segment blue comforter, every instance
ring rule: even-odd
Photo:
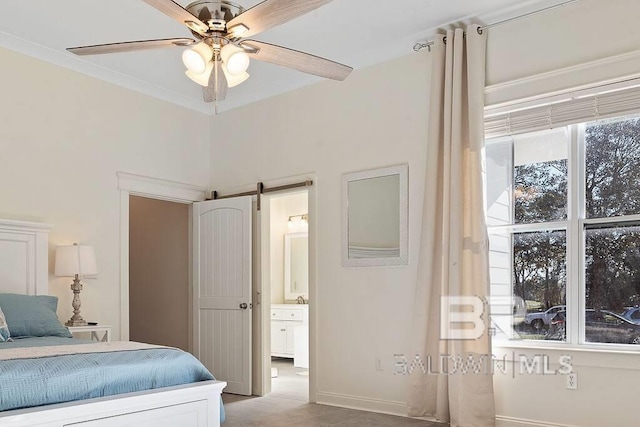
[[[210,372],[191,354],[179,350],[161,348],[118,352],[81,354],[27,359],[0,361],[0,411],[87,399],[185,384],[215,379]],[[0,350],[7,348],[87,343],[83,341],[57,337],[20,339],[12,343],[1,343]],[[224,410],[221,405],[221,422],[224,422]]]

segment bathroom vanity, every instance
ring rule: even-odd
[[[309,313],[307,304],[271,304],[271,355],[276,357],[293,358],[295,367],[308,368]]]

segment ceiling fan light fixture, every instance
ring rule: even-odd
[[[190,4],[184,7],[175,0],[143,0],[148,4],[172,19],[186,25],[191,31],[193,38],[168,38],[119,42],[66,48],[75,55],[96,55],[180,46],[187,77],[204,88],[202,92],[205,103],[224,100],[230,87],[238,86],[249,78],[247,71],[252,59],[286,67],[305,73],[335,80],[342,81],[354,70],[350,67],[321,57],[274,44],[252,40],[248,38],[308,13],[332,0],[255,0],[258,4],[247,10],[229,0],[191,0]]]
[[[226,64],[222,63],[222,67],[221,67],[226,78],[228,87],[231,88],[239,85],[248,79],[251,76],[245,71],[244,73],[237,75],[233,75],[229,73]]]
[[[213,54],[211,47],[205,43],[200,42],[193,47],[184,51],[182,55],[182,60],[186,68],[193,73],[197,74],[201,74],[205,72],[208,63],[211,61]]]
[[[242,75],[248,69],[250,62],[250,58],[243,49],[232,44],[226,44],[221,50],[221,57],[226,66],[228,73],[232,75]]]
[[[205,69],[203,73],[196,73],[190,70],[185,71],[186,76],[196,83],[200,85],[205,87],[209,86],[209,82],[213,69],[214,64],[213,61],[207,61]]]

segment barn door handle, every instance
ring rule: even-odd
[[[241,303],[239,306],[239,308],[244,310],[248,308],[248,307],[247,303]]]

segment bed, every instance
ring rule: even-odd
[[[20,427],[33,426],[57,427],[68,426],[96,427],[107,426],[191,426],[206,427],[219,426],[224,417],[220,396],[226,383],[215,380],[203,365],[189,354],[176,349],[131,342],[97,343],[73,339],[64,326],[46,316],[54,316],[58,298],[46,296],[48,288],[48,226],[42,224],[0,220],[0,310],[5,304],[5,316],[14,342],[0,342],[0,425]],[[6,335],[0,325],[0,341]]]

